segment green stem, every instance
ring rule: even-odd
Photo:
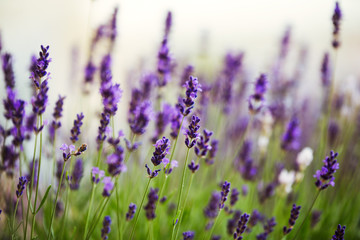
[[[311,205],[304,218],[294,237],[292,240],[295,240],[299,233],[307,218],[309,216],[312,209],[319,195],[321,190],[318,190],[318,191]]]
[[[64,173],[65,169],[66,162],[64,162],[61,174],[60,179],[57,190],[55,199],[53,209],[51,215],[49,230],[48,236],[47,239],[49,240],[50,238],[50,236],[52,232],[52,225],[56,209],[57,200],[58,198],[62,183]]]
[[[61,232],[60,239],[64,239],[63,236],[64,233],[66,228],[67,217],[68,213],[69,206],[69,202],[71,191],[70,192],[70,187],[68,184],[66,192],[67,191],[65,203],[65,207],[62,221],[61,228]],[[70,163],[71,166],[71,161]],[[69,159],[71,160],[71,158]]]
[[[89,221],[91,210],[93,204],[94,198],[94,196],[96,185],[93,181],[92,185],[92,189],[91,194],[90,203],[87,213],[85,228],[83,238],[84,239],[86,238],[86,234],[88,229]]]
[[[176,214],[173,222],[174,226],[172,231],[172,235],[171,239],[173,239],[174,231],[176,227],[176,215],[178,215],[178,212],[180,208],[181,202],[182,192],[184,187],[186,171],[187,164],[190,148],[188,148],[187,151],[186,157],[183,169],[181,183],[180,191],[178,196],[178,200],[177,207],[175,214]],[[181,215],[181,213],[180,212],[179,219]]]
[[[148,182],[143,195],[140,206],[139,205],[139,210],[137,212],[134,224],[133,225],[130,237],[129,239],[132,240],[138,220],[140,213],[141,212],[145,197],[147,192],[152,178],[149,178]]]
[[[34,186],[35,172],[35,158],[37,146],[37,141],[38,135],[36,132],[35,138],[35,142],[33,154],[32,167],[32,172],[31,179],[29,196],[28,201],[26,217],[25,223],[24,234],[24,240],[26,240],[27,232],[28,220],[31,203],[32,195],[32,191]],[[38,122],[39,118],[37,115],[37,128],[39,127],[39,123]]]
[[[101,143],[99,147],[98,154],[97,158],[96,167],[99,167],[100,163],[101,156],[103,147],[103,143]]]
[[[116,177],[115,183],[116,197],[116,211],[118,227],[118,239],[122,239],[121,232],[121,224],[120,217],[119,202],[119,198],[118,181],[119,177]]]
[[[17,198],[17,199],[14,211],[12,226],[12,239],[15,239],[15,235],[16,231],[14,230],[15,226],[16,214],[19,201],[19,198]]]
[[[98,223],[102,215],[107,204],[108,203],[111,196],[113,192],[111,192],[110,196],[106,198],[105,202],[104,204],[100,204],[101,210],[99,211],[98,210],[95,212],[100,212],[99,213],[95,219],[94,223],[91,226],[88,234],[87,235],[86,239],[90,239],[91,236],[96,227],[96,226]]]
[[[56,129],[54,132],[53,147],[53,159],[52,174],[53,172],[52,176],[52,180],[53,184],[55,183],[56,169]]]
[[[36,221],[36,216],[37,212],[36,209],[38,193],[40,178],[41,163],[42,157],[42,130],[40,133],[40,143],[39,154],[39,158],[37,174],[37,178],[35,194],[34,207],[33,205],[34,209],[32,220],[32,226],[31,230],[30,239],[34,238],[33,237],[34,229]],[[42,116],[43,115],[40,115],[40,125],[41,127],[43,123]]]
[[[213,226],[211,228],[207,239],[210,240],[211,240],[211,237],[215,228],[216,224],[221,213],[221,210],[223,209],[220,209],[218,214],[215,219]]]

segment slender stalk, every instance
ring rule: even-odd
[[[220,209],[218,214],[215,219],[214,223],[209,232],[208,238],[206,239],[211,240],[211,237],[215,228],[217,222],[222,211],[222,209]]]
[[[99,211],[98,210],[95,212],[100,212],[99,213],[95,219],[94,223],[92,224],[88,233],[86,237],[86,239],[88,239],[92,236],[91,235],[95,229],[97,224],[98,224],[99,221],[106,206],[109,201],[110,197],[113,194],[111,193],[112,194],[108,197],[106,199],[104,204],[100,204],[99,207],[101,207],[101,210]],[[104,203],[104,200],[103,201]]]
[[[26,240],[27,232],[28,221],[30,206],[31,206],[32,192],[34,186],[35,172],[35,158],[37,146],[37,141],[38,135],[36,132],[35,138],[35,142],[33,154],[32,167],[32,172],[31,179],[29,196],[28,201],[26,217],[25,223],[24,234],[24,240]],[[39,123],[38,122],[39,118],[37,115],[37,128],[39,127]]]
[[[15,233],[16,231],[14,230],[15,226],[16,214],[18,206],[19,200],[19,199],[18,197],[16,203],[13,216],[12,229],[12,239],[15,239]]]
[[[92,188],[90,201],[89,208],[88,208],[86,220],[84,233],[83,238],[84,239],[86,239],[86,234],[88,229],[89,221],[91,210],[93,204],[94,198],[94,196],[96,185],[93,181],[92,186]]]
[[[52,180],[53,184],[55,183],[56,169],[56,129],[54,132],[53,147],[53,159],[52,174],[53,172],[52,176]]]
[[[321,190],[318,190],[318,191],[311,205],[304,218],[294,237],[292,240],[295,240],[299,233],[306,220],[310,213],[319,195]]]
[[[116,213],[117,217],[118,233],[118,239],[122,239],[121,232],[121,224],[120,217],[119,202],[119,198],[118,181],[119,177],[116,177],[115,183],[116,199]]]
[[[66,192],[67,191],[65,203],[65,207],[63,216],[61,226],[61,232],[60,239],[63,239],[63,235],[65,231],[66,227],[67,218],[69,206],[69,200],[71,192],[70,190],[70,186],[67,186]],[[71,166],[71,161],[70,163]],[[69,159],[71,160],[71,158]]]
[[[49,231],[47,239],[49,240],[50,238],[50,236],[52,232],[52,225],[55,213],[57,201],[61,187],[64,173],[65,169],[66,162],[64,162],[60,178],[60,182],[59,182],[57,190],[55,199],[53,209],[51,215],[49,230]]]
[[[96,167],[99,167],[100,163],[101,156],[103,147],[103,143],[100,143],[99,150],[98,149],[98,154],[97,158]]]
[[[176,227],[176,215],[178,215],[178,212],[180,208],[181,202],[182,193],[184,186],[185,180],[186,168],[189,154],[190,148],[188,148],[187,151],[186,157],[183,169],[182,176],[180,191],[178,196],[178,200],[177,207],[175,214],[174,223],[173,221],[174,226],[172,231],[172,235],[171,239],[173,239],[174,231]],[[180,214],[179,219],[181,215],[182,214]]]
[[[129,239],[132,240],[138,220],[140,213],[141,212],[145,197],[147,192],[152,178],[149,178],[148,182],[143,195],[140,206],[139,205],[139,210],[137,211],[135,221],[132,228],[131,234]]]
[[[37,174],[37,178],[35,195],[34,206],[34,210],[32,220],[32,225],[30,237],[31,240],[34,232],[34,231],[36,216],[36,208],[38,193],[40,178],[41,163],[42,157],[42,130],[40,133],[40,140],[39,153],[39,157]],[[40,115],[40,125],[41,127],[43,123],[42,116],[43,115]]]

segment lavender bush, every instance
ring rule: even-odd
[[[300,52],[300,63],[290,75],[285,69],[289,61],[286,54],[296,47],[290,40],[294,31],[288,27],[280,42],[280,49],[272,67],[257,70],[262,73],[251,77],[245,52],[230,51],[225,54],[224,63],[215,67],[219,72],[210,76],[189,62],[177,60],[171,49],[171,32],[176,15],[171,12],[166,13],[164,32],[158,46],[154,46],[157,55],[152,56],[153,67],[139,69],[129,81],[120,85],[118,76],[113,76],[116,50],[118,7],[114,11],[108,21],[100,25],[89,39],[90,46],[88,58],[83,65],[83,87],[75,90],[78,101],[87,101],[95,95],[99,105],[89,106],[76,112],[66,92],[60,93],[52,88],[49,66],[57,63],[52,61],[53,46],[41,45],[38,56],[32,58],[29,76],[31,99],[18,94],[14,59],[0,35],[0,51],[3,76],[0,133],[0,239],[222,239],[331,239],[360,239],[360,195],[356,188],[360,180],[359,173],[360,107],[350,100],[360,93],[358,88],[350,95],[338,84],[344,77],[336,72],[335,56],[346,43],[341,37],[343,13],[340,4],[336,2],[329,26],[333,25],[331,40],[322,46],[329,51],[323,56],[318,56],[319,73],[312,79],[324,88],[319,101],[314,99],[310,92],[300,93],[299,89],[305,60]],[[56,103],[49,101],[49,96],[58,95]],[[97,133],[89,129],[96,125]],[[39,46],[33,46],[33,52],[38,50]]]

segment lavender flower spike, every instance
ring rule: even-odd
[[[342,13],[338,3],[337,1],[335,7],[334,12],[332,17],[333,27],[334,27],[333,34],[333,40],[332,45],[336,50],[340,45],[339,37],[340,27],[340,21],[342,18]]]
[[[289,221],[289,227],[284,226],[283,231],[284,235],[286,235],[291,232],[300,213],[301,206],[296,206],[296,204],[293,204]]]
[[[16,194],[17,198],[20,198],[23,193],[23,192],[25,188],[26,183],[28,182],[26,177],[24,176],[23,176],[19,178],[19,182],[17,186]]]
[[[128,212],[126,214],[126,221],[128,221],[132,220],[135,214],[137,206],[135,205],[137,204],[131,203],[130,203]]]
[[[53,142],[55,134],[55,131],[61,127],[61,122],[58,120],[62,117],[63,105],[63,104],[65,97],[62,97],[60,95],[55,105],[54,113],[53,114],[54,120],[51,122],[49,131],[50,135],[50,139],[52,143]]]
[[[112,182],[111,177],[104,177],[103,181],[102,182],[104,183],[104,187],[102,195],[105,197],[109,197],[114,187],[114,183]]]
[[[200,165],[199,164],[195,164],[195,162],[193,159],[189,165],[188,163],[188,167],[191,172],[194,173],[199,169]]]
[[[344,238],[346,226],[342,226],[339,224],[336,231],[335,230],[335,235],[332,236],[332,240],[344,240]]]
[[[134,134],[141,135],[146,132],[146,128],[150,120],[152,112],[151,105],[150,101],[145,101],[140,104],[140,105],[136,107],[129,121],[130,126],[131,130]]]
[[[218,214],[218,209],[221,203],[221,197],[222,197],[220,193],[218,192],[213,192],[210,200],[208,204],[204,210],[204,213],[205,217],[212,219],[216,218]]]
[[[114,153],[108,156],[107,161],[108,167],[108,171],[110,175],[114,177],[115,176],[119,175],[121,172],[125,172],[127,169],[125,164],[124,163],[124,150],[121,145],[117,145],[119,146],[116,146]]]
[[[224,203],[226,202],[228,194],[229,194],[230,190],[230,184],[231,186],[230,182],[225,181],[222,187],[221,196],[221,201],[219,205],[220,210],[221,209],[224,208]]]
[[[103,228],[101,230],[101,239],[103,240],[107,240],[108,238],[108,234],[109,234],[111,229],[110,227],[111,223],[111,219],[110,216],[105,216],[103,222]]]
[[[192,240],[194,237],[194,232],[190,231],[185,231],[187,232],[183,232],[182,236],[183,234],[183,240]]]
[[[267,88],[268,82],[267,77],[265,74],[261,74],[257,80],[256,81],[255,85],[254,94],[250,96],[248,100],[249,106],[248,105],[250,112],[254,113],[258,113],[262,108],[264,104],[264,96],[267,90]]]
[[[93,167],[91,172],[92,176],[92,182],[96,184],[100,182],[99,181],[105,176],[105,174],[103,170],[99,170],[99,168],[95,167]]]
[[[162,169],[159,169],[152,171],[151,170],[148,166],[149,165],[145,164],[145,168],[147,169],[147,173],[149,178],[153,178],[156,177],[161,170]]]
[[[184,86],[186,87],[186,91],[185,93],[186,97],[182,99],[182,103],[181,101],[177,106],[179,108],[180,112],[183,116],[186,116],[190,114],[194,106],[198,91],[201,92],[201,86],[196,77],[190,76],[189,79]]]
[[[294,116],[288,124],[286,131],[282,137],[282,141],[281,145],[282,149],[287,150],[298,150],[300,147],[300,142],[299,142],[301,134],[301,130],[299,126],[299,120],[295,117]]]
[[[320,190],[322,190],[326,189],[329,185],[334,186],[335,184],[334,179],[335,181],[335,177],[333,176],[337,169],[339,169],[339,164],[335,158],[339,155],[338,154],[332,151],[330,153],[330,157],[327,156],[323,161],[325,165],[320,169],[322,170],[317,170],[315,175],[313,177],[317,179],[315,183],[316,187]]]
[[[165,157],[168,153],[170,149],[170,140],[165,137],[164,137],[161,139],[157,140],[156,144],[153,146],[155,146],[155,150],[151,159],[151,160],[154,165],[155,166],[159,166],[157,165],[161,164]]]
[[[199,137],[199,135],[198,131],[200,127],[199,122],[200,124],[200,118],[195,115],[193,115],[191,121],[190,125],[189,125],[188,129],[185,134],[186,135],[185,144],[188,148],[192,148],[196,143]]]
[[[71,134],[70,141],[71,139],[72,143],[75,143],[77,140],[78,142],[78,137],[80,134],[81,133],[80,128],[81,127],[83,123],[82,121],[84,118],[84,117],[83,113],[79,113],[81,114],[77,114],[77,119],[74,120],[74,124],[72,129],[71,130]]]
[[[158,199],[158,191],[159,189],[155,188],[157,189],[150,188],[150,190],[148,196],[148,202],[146,206],[144,208],[146,212],[146,216],[148,220],[152,220],[156,217],[155,212],[156,207],[156,203]]]
[[[6,52],[3,56],[2,54],[2,63],[3,61],[2,67],[4,75],[6,87],[6,88],[10,87],[8,88],[14,89],[15,85],[14,75],[12,62],[12,58],[11,54],[7,53]]]
[[[233,237],[236,240],[240,240],[244,238],[241,236],[245,231],[247,227],[246,225],[249,219],[250,215],[244,213],[240,218],[238,225],[234,234]]]
[[[81,159],[77,159],[77,160],[75,163],[75,165],[71,176],[69,180],[70,180],[70,189],[73,190],[78,190],[80,185],[80,182],[83,176],[83,162]]]

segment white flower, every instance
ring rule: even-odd
[[[260,150],[262,153],[266,152],[268,144],[269,144],[269,137],[267,136],[260,136],[258,139],[258,145],[260,149]]]
[[[313,159],[313,150],[309,147],[305,147],[302,151],[298,153],[296,161],[299,166],[300,170],[303,171],[307,168],[306,167],[310,165]]]
[[[281,186],[285,191],[286,193],[290,193],[292,189],[292,186],[295,181],[295,172],[293,171],[288,171],[285,169],[283,169],[279,175],[278,180]]]

